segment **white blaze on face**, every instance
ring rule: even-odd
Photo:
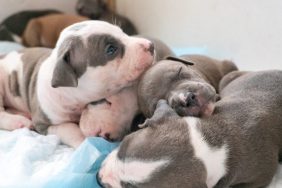
[[[119,188],[121,187],[121,181],[126,182],[142,183],[145,182],[150,179],[151,175],[156,171],[168,164],[169,160],[164,159],[156,161],[139,161],[135,160],[129,161],[122,161],[117,157],[118,149],[116,149],[109,155],[103,163],[100,172],[99,170],[99,175],[102,183],[111,185],[112,187]]]
[[[207,178],[206,183],[208,187],[208,188],[212,188],[226,173],[227,169],[226,168],[226,161],[228,153],[228,150],[226,145],[225,144],[219,148],[213,147],[208,144],[197,127],[198,126],[200,122],[198,118],[192,117],[185,117],[186,123],[187,121],[190,137],[190,141],[194,149],[195,155],[199,160],[201,160],[205,167],[207,171]]]

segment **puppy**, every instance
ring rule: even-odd
[[[82,113],[80,121],[80,128],[85,136],[93,136],[97,135],[97,132],[101,132],[103,137],[111,141],[122,140],[123,137],[130,132],[133,125],[133,120],[135,115],[139,113],[139,108],[137,102],[137,87],[138,83],[136,82],[133,86],[125,88],[118,93],[114,95],[100,101],[88,104],[86,109]],[[163,42],[159,40],[149,37],[145,37],[153,42],[155,49],[155,61],[159,61],[163,59],[168,56],[173,56],[174,54],[168,46]]]
[[[108,7],[106,1],[104,0],[78,0],[77,4],[76,5],[76,10],[80,15],[88,17],[95,20],[99,20],[106,21],[113,24],[117,25],[121,27],[123,31],[129,35],[135,35],[137,34],[137,30],[133,24],[129,19],[114,12]]]
[[[270,183],[277,168],[282,149],[282,84],[282,71],[263,71],[242,75],[228,84],[221,92],[221,100],[216,103],[215,111],[213,115],[207,118],[181,117],[163,100],[158,103],[157,108],[152,118],[145,122],[145,128],[125,137],[119,148],[113,151],[104,161],[97,177],[104,187],[158,187],[213,188],[224,188],[229,187],[252,188],[265,187]]]
[[[183,59],[189,62],[193,62],[194,65],[186,65],[181,62],[170,60],[164,60],[159,62],[150,68],[142,77],[138,87],[138,102],[142,113],[147,117],[151,117],[155,109],[158,100],[162,99],[166,99],[171,107],[176,110],[177,113],[182,116],[209,116],[213,111],[215,102],[218,96],[217,93],[220,80],[224,75],[238,68],[231,61],[219,61],[205,56],[197,55],[186,55],[181,57]]]
[[[31,19],[43,16],[50,14],[58,13],[62,13],[60,11],[48,9],[46,10],[34,10],[22,11],[12,15],[6,18],[0,25],[0,40],[7,41],[13,41],[21,43],[22,42],[21,38],[26,27],[28,23]]]
[[[86,17],[76,15],[64,14],[50,14],[48,15],[37,18],[31,19],[28,23],[22,37],[23,43],[25,45],[29,47],[45,47],[54,48],[57,41],[62,30],[68,26],[75,23],[83,21],[90,20]]]
[[[124,33],[120,28],[106,22],[98,21],[85,21],[70,26],[63,30],[54,50],[43,48],[33,48],[25,49],[19,52],[13,52],[1,57],[0,64],[1,77],[0,82],[0,104],[1,108],[0,117],[0,128],[5,129],[12,130],[17,128],[34,126],[36,131],[42,134],[46,134],[48,127],[50,132],[62,136],[70,128],[72,133],[78,132],[77,137],[81,139],[81,131],[77,125],[79,121],[82,112],[90,102],[97,101],[112,96],[124,88],[132,86],[143,72],[153,63],[154,55],[154,47],[151,41],[142,38],[130,37]],[[27,117],[21,116],[16,116],[5,111],[6,108],[27,114]],[[102,132],[96,132],[97,136],[107,134]],[[70,145],[74,142],[68,143],[67,139],[62,139]],[[75,137],[75,135],[67,135],[70,137]],[[67,125],[61,126],[66,123]]]

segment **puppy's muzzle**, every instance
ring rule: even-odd
[[[191,92],[188,92],[184,94],[184,98],[185,99],[181,100],[181,104],[186,107],[193,106],[197,104],[196,94],[195,96],[195,94]]]
[[[153,57],[155,49],[155,48],[153,43],[150,43],[149,46],[148,50]]]

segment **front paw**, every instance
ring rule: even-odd
[[[32,129],[34,128],[31,120],[23,116],[19,115],[10,114],[5,112],[1,112],[0,115],[1,120],[0,121],[0,128],[11,131],[16,129],[25,128]]]

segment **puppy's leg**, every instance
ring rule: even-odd
[[[4,106],[2,95],[0,99],[0,129],[8,130],[11,131],[17,129],[26,127],[30,129],[33,128],[31,120],[24,116],[17,114],[12,114],[5,111]]]
[[[66,123],[64,124],[49,126],[48,130],[48,134],[54,134],[58,136],[64,144],[68,145],[74,148],[76,148],[83,142],[85,138],[78,126],[77,124],[71,123]]]
[[[8,130],[11,131],[17,129],[26,127],[30,129],[34,127],[33,126],[31,120],[21,115],[13,114],[8,113],[4,111],[1,111],[0,114],[0,129]]]

